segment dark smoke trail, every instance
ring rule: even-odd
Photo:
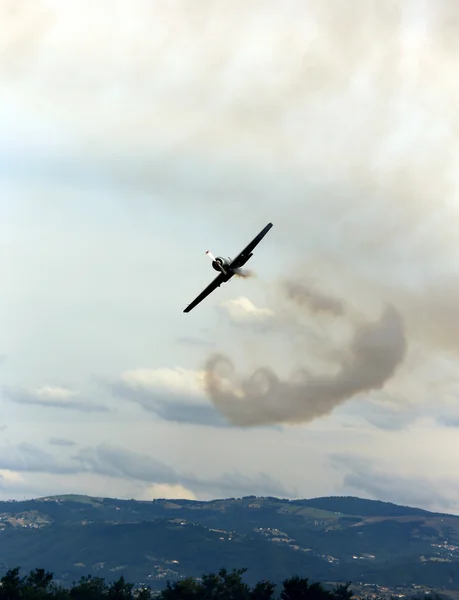
[[[235,276],[237,277],[246,278],[251,278],[255,277],[255,272],[251,270],[247,269],[244,269],[240,268],[235,272]]]
[[[310,374],[306,366],[298,370],[287,380],[280,379],[270,367],[259,368],[246,378],[236,376],[232,360],[216,353],[209,358],[206,365],[205,388],[213,403],[231,423],[240,426],[249,426],[279,423],[293,423],[308,422],[318,417],[328,414],[339,405],[359,393],[381,388],[394,374],[405,355],[406,343],[401,316],[393,306],[388,306],[378,321],[361,326],[354,334],[347,355],[337,363],[337,371],[332,375]]]

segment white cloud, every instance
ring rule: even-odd
[[[85,413],[103,413],[111,411],[108,407],[102,404],[96,403],[82,397],[79,393],[66,388],[46,385],[37,389],[30,389],[15,387],[3,386],[3,395],[9,400],[17,404],[28,405],[33,405],[51,408],[59,408],[63,409],[74,410]]]
[[[149,500],[158,498],[179,499],[183,499],[196,500],[197,498],[194,493],[185,487],[179,484],[175,485],[158,484],[147,487],[138,499],[143,500]]]
[[[16,471],[12,471],[8,469],[0,469],[0,482],[2,486],[10,484],[20,484],[24,482],[24,480],[20,473]]]
[[[220,303],[220,306],[234,323],[243,323],[262,322],[273,318],[275,314],[274,311],[268,308],[260,308],[256,306],[246,297],[237,297],[239,298],[224,301]]]
[[[151,392],[164,392],[168,394],[183,397],[199,398],[203,396],[203,390],[204,372],[184,369],[176,366],[176,368],[139,368],[123,372],[120,377],[121,381],[134,390],[143,390]]]
[[[77,396],[78,396],[78,392],[62,387],[55,387],[47,385],[42,387],[35,390],[29,390],[29,393],[34,396],[35,396],[44,402],[49,401],[53,402],[59,400],[64,403],[68,401]]]

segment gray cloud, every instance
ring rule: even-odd
[[[189,337],[179,337],[175,340],[179,343],[184,345],[200,347],[205,347],[215,345],[211,342],[201,338]]]
[[[0,469],[7,469],[12,471],[45,473],[66,474],[76,473],[78,470],[76,466],[63,460],[59,460],[53,455],[32,444],[23,442],[17,445],[7,445],[0,447]]]
[[[334,374],[311,374],[307,366],[296,370],[288,380],[281,380],[270,367],[260,368],[245,379],[236,377],[231,359],[221,355],[213,355],[207,360],[205,383],[207,392],[213,403],[231,423],[245,426],[276,423],[291,423],[306,422],[329,413],[340,404],[362,392],[379,389],[392,377],[405,355],[406,343],[401,316],[394,308],[389,306],[375,323],[361,323],[355,332],[346,351],[338,358]],[[292,300],[299,300],[296,294]]]
[[[459,415],[450,416],[448,416],[443,415],[437,418],[438,423],[447,427],[459,428]]]
[[[192,473],[180,473],[173,468],[149,456],[108,444],[101,444],[96,447],[83,448],[69,459],[58,459],[53,455],[32,444],[22,443],[16,446],[10,445],[0,447],[0,468],[18,472],[60,474],[94,473],[99,475],[154,484],[182,485],[194,492],[208,495],[233,496],[253,494],[263,495],[279,495],[286,498],[295,494],[286,490],[282,484],[267,474],[260,473],[252,477],[238,473],[225,473],[219,477],[208,479],[199,477]]]
[[[277,480],[268,474],[262,472],[253,477],[248,476],[237,472],[226,473],[216,479],[200,480],[189,479],[187,484],[190,489],[203,492],[212,497],[231,497],[248,495],[271,496],[286,498],[298,497],[298,493],[296,489],[287,489]]]
[[[68,410],[74,410],[85,413],[106,412],[110,412],[110,408],[104,405],[99,404],[77,397],[72,396],[66,397],[61,397],[57,396],[53,397],[48,396],[44,397],[38,393],[17,387],[11,387],[3,386],[2,391],[5,398],[17,404],[29,405],[33,405],[51,408],[60,408]]]
[[[75,443],[74,441],[64,438],[53,437],[49,439],[49,444],[51,445],[65,447],[72,447],[76,445],[76,441]]]
[[[73,458],[80,466],[82,470],[110,476],[138,480],[150,483],[175,485],[180,484],[195,492],[200,493],[231,496],[257,493],[261,494],[288,496],[289,492],[277,481],[268,475],[261,473],[257,476],[250,477],[235,473],[224,474],[220,477],[213,479],[203,479],[189,473],[180,474],[174,469],[156,460],[145,454],[141,454],[117,447],[103,444],[96,447],[83,449]]]
[[[427,474],[423,477],[419,476],[409,477],[386,471],[379,466],[378,462],[362,456],[355,456],[347,454],[334,454],[329,457],[332,465],[340,471],[347,470],[348,472],[343,475],[342,488],[346,493],[352,492],[364,495],[373,499],[417,507],[425,507],[431,510],[448,510],[455,506],[456,502],[448,497],[442,490],[442,482],[435,484],[432,480],[432,474]]]
[[[387,431],[400,431],[407,428],[420,417],[425,413],[425,409],[422,405],[415,402],[407,403],[402,397],[382,399],[364,396],[352,405],[346,408],[346,415],[353,416],[357,419],[363,418],[371,425],[379,429]]]
[[[93,448],[85,448],[72,458],[79,466],[81,471],[88,471],[108,476],[126,478],[131,478],[149,482],[175,484],[180,483],[179,478],[175,470],[150,457],[117,447],[103,444]]]
[[[212,427],[235,427],[217,409],[214,405],[194,401],[187,397],[182,397],[162,391],[157,391],[139,388],[133,388],[123,381],[105,382],[104,387],[108,388],[114,395],[137,404],[147,411],[166,421],[194,425],[200,425]],[[267,425],[270,430],[279,430],[277,426]]]
[[[432,412],[435,419],[438,424],[448,427],[452,427],[456,428],[459,427],[459,398],[457,390],[455,390],[455,395],[451,397],[449,402],[441,404],[435,408]]]
[[[105,382],[104,385],[116,396],[135,403],[141,406],[149,412],[164,420],[174,422],[219,427],[228,427],[227,421],[212,405],[208,405],[193,401],[187,398],[182,398],[159,391],[150,390],[139,388],[134,389],[121,380],[117,382]]]
[[[394,410],[393,408],[381,405],[372,404],[370,405],[365,405],[364,415],[365,419],[372,425],[380,429],[391,431],[396,431],[405,429],[415,421],[418,417],[422,415],[422,410],[418,409],[415,407],[407,407],[406,411]]]
[[[0,447],[0,468],[20,472],[60,474],[94,473],[99,475],[154,484],[182,485],[196,493],[221,496],[232,496],[252,494],[279,495],[287,498],[293,492],[288,492],[280,482],[263,473],[251,477],[238,473],[225,473],[219,477],[211,479],[202,478],[190,473],[180,473],[171,467],[149,456],[111,445],[105,444],[81,449],[69,459],[58,460],[55,456],[32,444],[22,443],[16,446],[11,445]]]

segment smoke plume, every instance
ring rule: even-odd
[[[247,269],[243,268],[239,268],[235,273],[236,278],[237,277],[244,278],[251,278],[255,277],[255,275],[254,271]]]
[[[287,296],[289,297],[300,305],[305,305],[315,312],[321,312],[319,311],[329,312],[335,315],[342,315],[345,309],[342,301],[322,293],[303,283],[292,281],[288,281],[283,284]]]
[[[359,322],[346,349],[335,353],[334,373],[313,373],[306,355],[302,367],[295,370],[288,379],[282,379],[271,367],[260,367],[247,377],[237,376],[231,359],[221,354],[212,354],[206,364],[205,389],[214,404],[233,425],[244,426],[307,422],[329,413],[340,404],[360,393],[382,388],[393,375],[405,356],[406,342],[401,314],[390,304],[385,309],[379,319],[373,322]],[[319,293],[315,294],[303,284],[291,282],[283,286],[286,293],[303,311],[329,310],[333,314],[344,314],[344,303]]]

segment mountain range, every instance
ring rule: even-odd
[[[300,500],[253,496],[207,501],[157,499],[152,501],[125,500],[74,495],[66,495],[19,501],[0,502],[0,572],[19,565],[24,572],[40,567],[51,571],[57,581],[70,585],[84,575],[100,576],[111,582],[122,575],[131,582],[149,585],[154,589],[162,588],[167,581],[216,571],[221,568],[248,568],[246,579],[250,584],[265,578],[277,583],[295,574],[322,582],[351,582],[370,588],[426,588],[439,591],[459,590],[459,516],[352,497],[328,497]]]

